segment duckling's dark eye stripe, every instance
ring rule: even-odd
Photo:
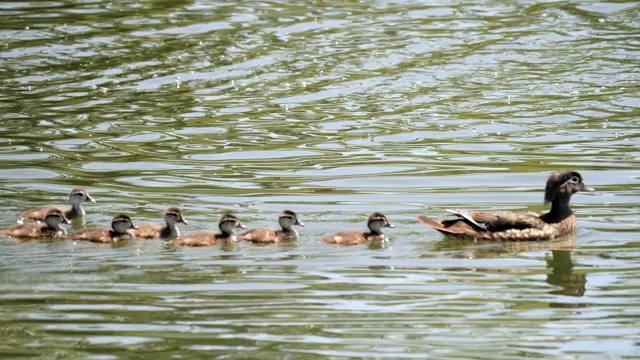
[[[121,219],[123,220],[117,220],[113,221],[114,225],[116,223],[130,223],[130,221],[125,219]]]
[[[167,213],[165,214],[172,217],[178,218],[180,217],[179,214],[171,212],[169,212]]]

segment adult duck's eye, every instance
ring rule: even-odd
[[[575,183],[577,183],[581,180],[577,177],[575,176],[571,178],[570,181],[570,182]]]

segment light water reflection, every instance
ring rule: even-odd
[[[638,245],[640,228],[638,86],[637,4],[624,2],[554,2],[510,1],[497,3],[443,2],[228,2],[184,1],[4,2],[0,4],[0,174],[4,210],[0,215],[2,227],[13,226],[20,211],[41,205],[65,203],[70,187],[86,186],[98,201],[73,228],[107,224],[114,213],[127,212],[138,222],[157,222],[168,205],[182,206],[191,224],[181,228],[183,234],[213,228],[220,213],[234,211],[250,227],[274,226],[274,216],[286,207],[298,211],[306,224],[297,243],[260,246],[245,243],[202,249],[185,249],[144,240],[114,245],[0,239],[1,357],[39,357],[116,358],[120,357],[293,358],[426,358],[633,357],[638,355]],[[577,235],[549,243],[475,243],[451,241],[415,222],[415,215],[442,217],[446,207],[542,211],[543,184],[550,170],[577,169],[599,193],[572,198],[580,226]],[[315,241],[315,237],[362,226],[371,211],[383,211],[398,228],[389,232],[390,242],[340,248]]]

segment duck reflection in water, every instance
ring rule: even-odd
[[[452,251],[448,254],[454,258],[479,259],[483,259],[503,257],[522,252],[551,251],[561,250],[572,251],[576,249],[576,235],[570,235],[562,238],[549,241],[531,242],[515,242],[477,241],[473,243],[464,242],[454,239],[443,239],[435,245],[435,251]]]
[[[526,252],[551,251],[551,255],[546,257],[547,267],[552,271],[547,275],[546,282],[554,287],[549,294],[582,297],[586,288],[586,274],[573,273],[574,263],[571,257],[573,252],[576,248],[576,235],[571,235],[553,241],[531,242],[476,242],[472,244],[446,239],[439,242],[435,247],[436,251],[454,252],[447,254],[455,258],[477,259],[498,258],[503,258],[517,253]],[[566,303],[551,303],[551,307],[578,307],[583,305]],[[500,269],[504,272],[523,272],[522,268],[516,269]]]
[[[547,275],[546,283],[558,287],[550,292],[550,294],[580,297],[584,295],[586,288],[586,274],[573,273],[574,261],[573,263],[571,256],[572,252],[564,250],[553,250],[551,257],[547,257],[547,267],[552,269],[551,273]],[[558,304],[554,306],[559,306],[563,304]]]

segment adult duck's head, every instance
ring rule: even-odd
[[[547,181],[545,192],[545,203],[549,203],[564,202],[568,203],[572,195],[578,192],[594,192],[594,189],[585,185],[582,177],[577,171],[565,171],[563,172],[555,172],[550,175]]]

